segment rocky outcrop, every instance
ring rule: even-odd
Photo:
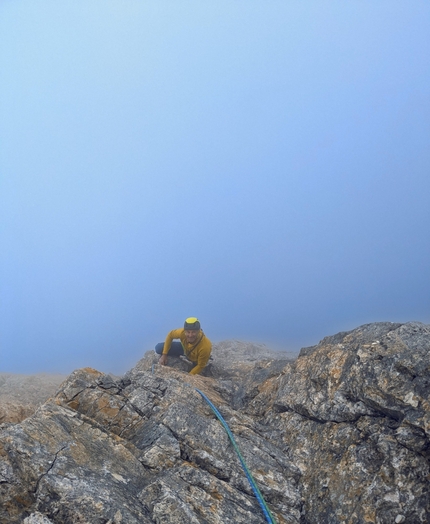
[[[398,324],[376,323],[323,339],[317,346],[303,349],[296,360],[285,354],[276,354],[264,347],[247,349],[239,342],[223,343],[214,349],[214,359],[204,377],[185,374],[189,364],[179,359],[169,359],[169,367],[160,367],[151,351],[129,372],[119,380],[89,368],[75,371],[62,385],[56,396],[21,423],[0,425],[0,523],[52,524],[215,523],[261,523],[265,520],[224,429],[196,389],[205,393],[218,408],[230,427],[243,456],[277,522],[301,524],[328,523],[430,523],[429,481],[430,477],[430,327],[419,323]]]
[[[11,422],[15,423],[20,422],[35,412],[37,408],[49,398],[55,394],[60,384],[67,378],[66,375],[39,373],[35,375],[25,375],[5,373],[0,373],[0,423]]]

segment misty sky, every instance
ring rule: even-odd
[[[375,321],[430,321],[430,2],[423,0],[214,1],[74,0],[0,0],[0,372],[64,372],[89,365],[105,372],[123,373],[188,316],[197,316],[212,342],[233,338],[293,351],[317,343],[322,337]]]

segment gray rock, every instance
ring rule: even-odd
[[[301,471],[304,522],[364,522],[391,523],[395,521],[413,523],[430,522],[429,469],[430,446],[429,427],[430,328],[420,323],[397,324],[379,323],[366,325],[349,332],[326,338],[313,348],[306,348],[295,362],[286,366],[280,376],[247,406],[247,412],[262,419],[271,430],[269,437],[283,440],[293,462]]]
[[[39,512],[35,512],[30,515],[30,516],[25,518],[23,522],[25,524],[52,524],[52,521],[47,518]]]

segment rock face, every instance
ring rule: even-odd
[[[5,373],[0,373],[0,423],[9,422],[20,422],[35,412],[38,407],[50,397],[54,395],[60,385],[67,377],[64,375],[43,373],[34,375],[24,375]]]
[[[119,380],[91,369],[76,370],[62,385],[56,395],[20,424],[0,425],[0,523],[51,524],[100,524],[263,523],[265,518],[224,429],[195,388],[205,393],[222,413],[277,523],[313,524],[318,523],[430,523],[430,327],[419,323],[376,323],[323,339],[317,346],[303,349],[297,359],[259,347],[250,347],[237,342],[220,344],[214,348],[214,360],[203,377],[187,375],[188,363],[170,357],[168,367],[159,367],[152,351]]]

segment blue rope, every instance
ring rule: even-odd
[[[252,475],[248,468],[231,431],[227,423],[224,419],[219,411],[206,395],[201,391],[195,387],[196,390],[208,404],[217,418],[223,426],[238,456],[249,483],[265,516],[266,520],[268,524],[277,524]],[[154,363],[152,366],[152,374],[154,374]]]
[[[203,392],[196,388],[197,391],[209,405],[216,416],[223,426],[228,435],[231,442],[238,456],[247,478],[264,514],[268,524],[277,524],[269,509],[251,473],[248,468],[231,431],[228,425],[216,407]]]

